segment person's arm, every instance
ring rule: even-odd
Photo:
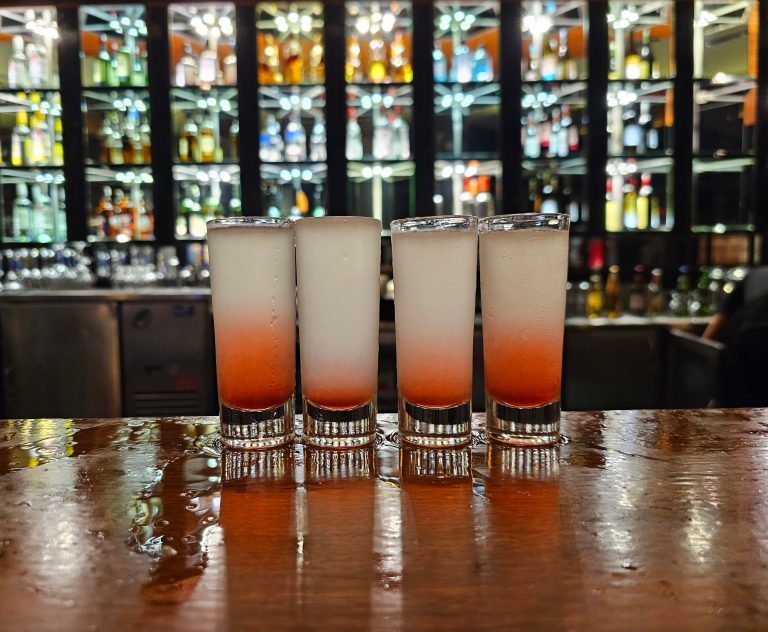
[[[702,338],[721,342],[724,341],[731,320],[735,313],[744,305],[744,283],[742,282],[735,287],[731,293],[726,295],[719,313],[715,314],[703,333]]]

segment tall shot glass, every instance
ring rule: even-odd
[[[471,407],[474,324],[477,268],[478,220],[470,216],[443,216],[397,220],[391,223],[394,271],[399,425],[399,436],[405,442],[421,446],[444,447],[466,444],[471,439]]]
[[[503,443],[525,445],[554,443],[558,439],[560,415],[560,398],[568,253],[569,217],[561,214],[519,214],[500,216],[479,220],[479,239],[487,430],[489,437]]]
[[[321,447],[358,447],[374,442],[376,427],[376,398],[377,388],[380,284],[381,224],[377,219],[362,217],[322,217],[302,219],[296,222],[296,240],[301,376],[305,443]]]
[[[291,442],[294,437],[294,406],[296,337],[295,298],[295,248],[293,222],[289,220],[257,217],[231,217],[207,222],[222,440],[225,445],[237,448],[268,448]]]

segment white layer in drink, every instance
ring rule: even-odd
[[[330,408],[355,408],[376,399],[377,384],[379,319],[381,224],[377,219],[358,217],[304,218],[296,222],[296,237],[302,395],[315,405]]]

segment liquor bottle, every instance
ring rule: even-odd
[[[553,80],[557,79],[557,47],[555,39],[552,37],[546,37],[541,62],[541,79],[547,81]]]
[[[640,187],[637,198],[637,230],[647,230],[650,225],[651,196],[653,192],[651,174],[649,173],[641,173]]]
[[[641,59],[636,47],[632,31],[630,31],[628,35],[628,40],[629,44],[624,62],[625,72],[625,78],[632,80],[636,80],[641,79]]]
[[[433,71],[434,81],[440,83],[448,81],[448,67],[447,60],[440,47],[437,43],[435,43],[432,54],[433,64]]]
[[[109,85],[110,62],[110,55],[107,47],[108,41],[106,34],[102,34],[100,38],[100,48],[97,57],[94,59],[92,69],[92,82],[94,86],[105,86]]]
[[[115,112],[115,117],[110,124],[111,134],[108,140],[109,163],[116,165],[120,165],[124,164],[123,141],[120,126],[116,119],[117,114]]]
[[[663,298],[663,272],[661,268],[656,268],[651,271],[651,277],[647,287],[647,311],[648,316],[655,316],[660,314],[664,311]]]
[[[347,83],[361,82],[362,78],[361,58],[360,57],[361,51],[358,36],[353,34],[348,38],[345,65],[345,79]]]
[[[188,87],[197,85],[196,75],[197,71],[197,64],[192,54],[192,49],[189,42],[185,42],[183,55],[175,67],[175,85],[179,87]]]
[[[291,84],[296,84],[301,83],[303,75],[303,52],[301,44],[296,33],[293,33],[288,36],[283,46],[283,65],[285,82]]]
[[[318,32],[313,34],[313,44],[309,52],[309,72],[308,76],[311,83],[322,84],[325,80],[325,73],[324,50],[322,39],[322,34]]]
[[[599,269],[593,269],[589,279],[589,283],[586,300],[586,316],[591,319],[598,318],[603,315],[604,307],[604,290],[601,275]]]
[[[387,159],[390,154],[391,141],[392,137],[391,133],[392,131],[386,115],[381,110],[378,115],[374,115],[373,129],[372,150],[374,159],[381,160]]]
[[[54,216],[52,203],[44,185],[38,184],[33,184],[31,189],[32,205],[32,236],[33,240],[41,242],[49,242],[53,240],[54,234]]]
[[[645,154],[645,136],[643,128],[639,123],[639,115],[633,110],[629,110],[624,113],[627,121],[624,126],[623,135],[623,143],[625,152],[633,154]]]
[[[306,133],[302,124],[298,110],[293,110],[290,115],[284,131],[285,149],[285,160],[289,162],[302,162],[307,160],[307,144]]]
[[[132,55],[133,53],[125,40],[123,44],[117,52],[117,66],[118,84],[123,87],[131,85],[132,63]]]
[[[611,37],[609,37],[609,63],[608,80],[615,80],[619,79],[617,59],[615,43],[614,39]]]
[[[294,203],[291,210],[291,215],[298,217],[302,217],[307,215],[309,211],[309,199],[306,193],[301,186],[301,181],[299,178],[295,178],[293,182],[294,194]]]
[[[27,42],[25,49],[28,67],[29,83],[31,87],[41,87],[44,85],[43,76],[43,63],[38,51],[37,46],[32,42]]]
[[[660,138],[659,129],[654,121],[651,109],[651,104],[645,101],[640,103],[640,113],[638,121],[644,130],[644,139],[643,147],[645,151],[657,151],[660,146]]]
[[[108,85],[112,87],[116,87],[120,85],[119,63],[118,48],[117,42],[112,42],[111,45],[108,78]]]
[[[494,77],[493,61],[482,42],[475,51],[473,58],[473,81],[484,82],[492,81]]]
[[[9,88],[15,89],[20,88],[24,89],[31,87],[28,62],[25,52],[25,46],[23,38],[19,35],[15,35],[12,39],[12,52],[8,63],[7,76]]]
[[[525,138],[523,150],[524,156],[531,159],[536,159],[540,157],[541,149],[534,112],[530,111],[527,116]]]
[[[650,229],[659,229],[661,226],[661,211],[658,198],[652,191],[649,193],[650,201]],[[670,226],[671,229],[671,223]]]
[[[137,220],[134,232],[134,237],[138,239],[152,239],[154,231],[154,218],[152,210],[148,208],[145,200],[143,191],[139,190],[137,194],[136,207],[136,214]]]
[[[223,84],[225,85],[232,86],[237,84],[237,58],[233,51],[228,54],[222,59]]]
[[[557,62],[557,76],[559,79],[572,80],[578,79],[578,64],[576,59],[572,57],[568,44],[568,30],[562,27],[559,31],[558,61]]]
[[[141,147],[142,162],[145,164],[150,164],[152,160],[151,143],[151,131],[149,123],[146,117],[142,117],[139,128],[139,132]]]
[[[266,195],[267,201],[265,205],[267,209],[267,215],[270,217],[281,217],[282,215],[280,208],[283,200],[278,187],[274,185],[269,187]]]
[[[346,145],[345,152],[348,160],[361,160],[364,154],[362,140],[362,132],[359,124],[357,120],[357,116],[353,107],[348,107],[348,117],[346,133]]]
[[[29,164],[29,160],[31,152],[30,147],[30,129],[28,126],[28,116],[26,110],[19,110],[16,115],[16,124],[13,129],[11,137],[11,164],[14,166],[22,166]]]
[[[617,232],[622,230],[623,226],[621,210],[614,197],[613,190],[613,183],[611,178],[609,178],[606,183],[605,225],[608,232]]]
[[[323,162],[327,160],[326,133],[325,123],[321,117],[315,117],[309,140],[310,144],[310,153],[309,157],[311,161],[318,162]]]
[[[454,48],[451,67],[451,78],[454,82],[465,83],[472,81],[472,56],[470,50],[466,44],[462,43]]]
[[[402,110],[401,106],[396,106],[394,110],[394,115],[391,124],[391,133],[393,149],[391,152],[391,158],[398,160],[407,160],[411,158],[409,124],[402,118]]]
[[[13,203],[12,218],[12,224],[13,238],[19,240],[29,240],[31,236],[32,203],[29,199],[28,189],[26,183],[18,183],[16,186],[16,196]]]
[[[218,74],[218,56],[214,46],[213,40],[209,39],[206,48],[201,53],[197,62],[197,75],[198,85],[205,89],[210,89],[216,82]]]
[[[199,144],[200,162],[215,162],[217,145],[213,117],[212,113],[208,110],[205,111],[200,128]]]
[[[638,228],[637,189],[637,180],[633,177],[627,177],[623,189],[623,215],[624,227],[628,230],[635,230]]]
[[[540,62],[538,48],[536,44],[536,38],[532,37],[529,44],[528,51],[528,59],[527,68],[525,69],[524,76],[525,80],[531,81],[540,79]]]
[[[182,162],[194,162],[197,151],[198,129],[193,117],[186,117],[179,136],[178,146],[179,160]]]
[[[279,123],[273,114],[267,115],[265,128],[262,134],[263,139],[259,150],[265,152],[263,160],[270,162],[278,162],[285,159],[284,152],[285,149]]]
[[[532,213],[539,213],[542,205],[542,198],[539,192],[539,182],[536,176],[529,178],[528,187],[528,210]]]
[[[689,271],[687,266],[680,266],[679,273],[675,289],[671,292],[670,299],[669,308],[672,313],[677,316],[688,316],[688,302],[690,291],[690,284]]]
[[[147,83],[144,66],[142,62],[142,56],[140,47],[136,45],[132,60],[130,85],[135,86],[145,86]]]
[[[559,213],[559,205],[557,197],[559,192],[559,184],[557,176],[548,171],[542,176],[542,188],[541,186],[542,199],[540,213]]]
[[[650,39],[650,29],[644,29],[642,33],[642,43],[640,53],[640,79],[649,79],[658,77],[658,71],[651,48]]]
[[[98,203],[97,212],[100,218],[100,227],[98,230],[98,236],[108,238],[114,238],[117,234],[117,229],[113,218],[114,214],[114,207],[112,203],[112,191],[110,186],[103,186],[102,195]]]
[[[49,127],[42,112],[39,111],[34,113],[30,130],[30,159],[29,163],[32,165],[47,165],[51,160],[52,146]]]
[[[605,307],[606,315],[610,318],[616,318],[620,315],[622,307],[620,294],[621,294],[619,271],[619,266],[614,264],[609,267],[609,272],[605,287]]]
[[[63,138],[63,128],[61,116],[56,116],[54,120],[54,132],[51,161],[53,165],[62,165],[64,161]]]
[[[368,77],[371,82],[376,83],[382,83],[388,79],[388,75],[386,46],[380,32],[376,32],[373,36],[369,44],[369,56]]]
[[[121,140],[122,144],[123,162],[126,164],[133,164],[137,162],[136,141],[137,131],[135,128],[135,116],[129,111],[124,118],[122,129],[122,136]],[[138,156],[140,160],[140,150]]]
[[[644,278],[644,266],[638,263],[634,268],[633,282],[631,286],[628,301],[628,311],[635,316],[642,316],[646,313],[647,307],[647,301],[646,288]]]
[[[239,158],[239,120],[236,118],[232,123],[229,130],[229,136],[230,158],[236,162]]]
[[[409,83],[413,81],[413,69],[408,57],[403,33],[402,29],[395,32],[394,39],[390,46],[390,58],[389,62],[390,66],[392,79],[394,82]]]
[[[552,131],[552,120],[545,115],[541,115],[543,116],[539,123],[537,131],[540,148],[540,153],[547,156],[551,155],[550,150]]]
[[[319,183],[315,188],[313,196],[313,202],[312,209],[311,213],[312,217],[321,217],[325,215],[325,210],[322,198],[323,196],[323,186]]]
[[[567,135],[567,145],[569,154],[580,151],[580,144],[579,128],[573,119],[572,113],[570,105],[564,104],[562,108],[561,120],[563,129]]]
[[[549,144],[547,154],[548,157],[556,157],[561,154],[560,145],[562,129],[561,116],[559,108],[553,108],[551,115],[551,123],[549,133]],[[566,148],[566,156],[567,154],[567,146]]]
[[[221,216],[223,211],[221,203],[221,187],[219,181],[211,181],[208,190],[208,195],[204,198],[202,206],[202,214],[206,220],[213,219]]]
[[[232,184],[232,192],[227,207],[227,216],[242,216],[242,208],[241,189],[239,183]]]

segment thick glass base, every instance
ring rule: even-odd
[[[486,431],[489,438],[501,443],[520,446],[545,445],[556,443],[559,439],[560,411],[560,400],[539,406],[529,407],[515,407],[495,401],[490,395],[486,393]]]
[[[409,402],[401,397],[399,401],[399,437],[403,442],[422,447],[453,447],[468,444],[471,439],[471,403],[467,402],[447,408],[439,408],[423,407]]]
[[[411,447],[403,446],[400,451],[400,473],[402,481],[409,481],[452,480],[457,479],[462,480],[469,479],[471,468],[471,447],[459,448],[433,449],[419,447]]]
[[[242,410],[229,407],[222,403],[220,404],[221,436],[222,443],[227,447],[239,449],[263,449],[272,448],[292,442],[294,438],[295,417],[294,408],[294,398],[293,397],[278,407],[262,410]]]
[[[377,409],[375,400],[354,409],[331,409],[315,405],[305,398],[303,409],[304,428],[303,443],[314,446],[328,448],[354,448],[369,445],[375,441],[376,433],[376,417]]]

